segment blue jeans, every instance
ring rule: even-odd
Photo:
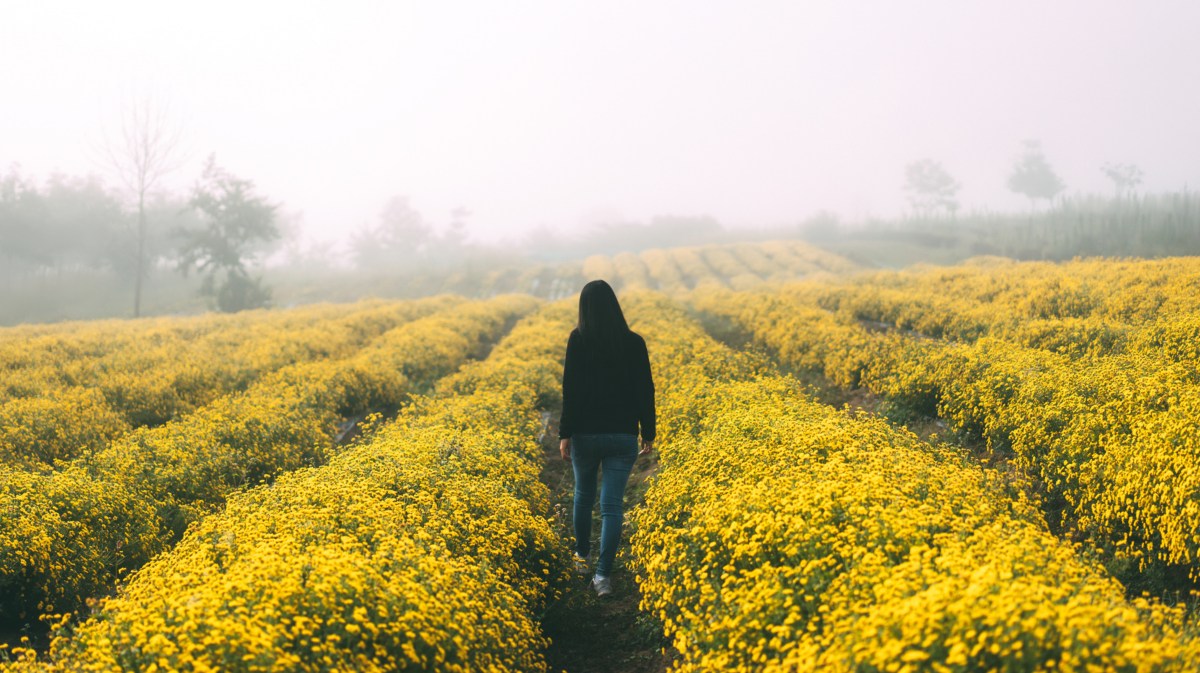
[[[602,482],[600,490],[601,531],[599,558],[595,574],[606,578],[611,572],[620,538],[623,515],[623,495],[632,468],[638,453],[637,436],[632,434],[605,434],[577,435],[571,437],[571,457],[575,480],[573,518],[577,553],[586,558],[590,551],[590,540],[592,521],[592,511],[596,498],[597,472],[602,467]]]

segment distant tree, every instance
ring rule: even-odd
[[[148,196],[144,205],[145,218],[148,225],[143,243],[145,257],[147,261],[147,283],[156,262],[161,260],[173,266],[177,263],[179,244],[178,231],[199,229],[203,225],[204,215],[190,206],[191,192],[176,193],[157,190]],[[108,244],[107,251],[110,267],[119,275],[132,280],[137,272],[137,215],[126,210],[122,227],[113,235]]]
[[[1034,139],[1025,142],[1025,148],[1023,153],[1014,164],[1007,183],[1010,190],[1028,197],[1033,205],[1039,199],[1053,200],[1065,187],[1064,183],[1051,167],[1043,154],[1040,143]]]
[[[26,275],[45,271],[66,272],[117,266],[109,253],[111,242],[120,238],[126,226],[126,215],[118,198],[95,176],[81,178],[55,174],[41,188],[14,168],[7,176],[0,176],[0,255],[11,272]]]
[[[36,267],[48,262],[38,243],[38,224],[44,217],[44,204],[36,187],[29,179],[22,175],[18,167],[13,166],[6,175],[0,177],[0,258],[7,260],[3,267],[10,273],[18,266]]]
[[[186,276],[192,269],[205,275],[201,292],[215,298],[218,309],[229,312],[265,306],[270,302],[270,290],[262,284],[261,278],[251,278],[247,266],[259,244],[278,240],[281,234],[275,220],[278,206],[255,194],[253,182],[234,176],[215,164],[215,157],[210,155],[201,178],[193,189],[189,205],[203,216],[199,227],[180,229],[179,268]]]
[[[915,214],[919,217],[931,216],[942,210],[949,214],[956,212],[959,206],[956,195],[961,186],[946,170],[939,162],[927,158],[910,164],[905,169],[905,190],[908,194],[910,204]]]
[[[426,252],[431,241],[432,229],[425,221],[420,212],[413,208],[406,197],[394,196],[388,200],[380,213],[378,222],[374,226],[366,225],[355,232],[350,243],[351,255],[355,265],[361,269],[382,269],[395,270],[399,267],[411,266],[420,256]]]
[[[48,238],[45,245],[54,267],[58,272],[116,267],[110,253],[110,242],[119,238],[127,224],[127,216],[117,195],[109,191],[100,179],[94,176],[82,178],[55,174],[48,180],[42,193],[45,220],[41,224],[43,235]]]
[[[1121,198],[1135,189],[1142,183],[1143,173],[1140,168],[1132,164],[1107,164],[1100,170],[1113,182],[1117,199]]]
[[[171,124],[166,107],[147,95],[135,100],[123,111],[119,139],[106,138],[103,149],[108,162],[137,201],[137,227],[134,278],[134,317],[140,316],[142,291],[148,265],[147,254],[147,235],[146,199],[148,194],[163,177],[178,168],[181,162],[179,147],[181,129]]]
[[[385,205],[380,214],[379,229],[382,238],[392,249],[419,252],[427,245],[432,229],[424,220],[422,214],[411,206],[406,197],[392,197]]]

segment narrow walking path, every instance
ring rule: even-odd
[[[590,575],[577,577],[559,601],[548,610],[543,620],[543,628],[552,643],[547,653],[549,668],[553,672],[582,673],[662,673],[671,662],[673,650],[664,639],[661,624],[639,609],[641,596],[631,565],[629,538],[632,531],[627,520],[613,576],[613,594],[600,599],[589,587]],[[545,414],[546,429],[542,442],[544,459],[541,479],[549,488],[556,528],[568,546],[573,538],[571,512],[574,482],[570,463],[561,459],[558,448],[557,427],[558,409]],[[647,479],[657,470],[657,458],[641,457],[635,465],[626,492],[626,512],[641,505]],[[594,548],[598,545],[599,519],[593,524]]]

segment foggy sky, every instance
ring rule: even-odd
[[[1024,209],[1027,203],[1007,191],[1004,181],[1024,139],[1037,138],[1071,192],[1110,192],[1100,167],[1107,162],[1134,162],[1145,171],[1144,191],[1200,186],[1199,4],[1191,2],[1020,1],[812,2],[207,2],[1,2],[0,9],[0,169],[16,161],[31,174],[104,172],[89,150],[116,124],[123,99],[153,90],[182,124],[190,159],[170,180],[178,190],[192,184],[207,153],[295,213],[320,238],[341,236],[375,217],[389,195],[405,195],[433,224],[445,224],[453,207],[470,208],[473,239],[515,236],[535,225],[571,227],[601,218],[706,213],[734,226],[784,225],[826,208],[852,218],[899,215],[904,208],[903,167],[922,157],[940,160],[961,183],[963,208]]]

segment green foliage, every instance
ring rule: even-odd
[[[14,169],[0,177],[0,257],[8,268],[21,273],[35,274],[49,270],[55,271],[111,268],[122,272],[126,263],[118,247],[130,229],[128,218],[116,196],[94,177],[74,178],[56,174],[40,186]]]
[[[179,268],[185,275],[193,269],[206,275],[201,292],[214,297],[221,311],[229,312],[265,306],[269,301],[271,292],[261,284],[261,279],[249,277],[247,265],[254,255],[256,244],[273,242],[281,237],[276,221],[277,206],[255,194],[253,182],[235,176],[215,164],[215,157],[209,156],[201,179],[193,190],[189,205],[204,216],[204,223],[198,228],[180,229]]]
[[[231,272],[226,280],[216,291],[216,302],[218,309],[224,312],[236,312],[244,309],[264,307],[270,304],[272,294],[270,288],[263,285],[261,277],[252,278]]]

